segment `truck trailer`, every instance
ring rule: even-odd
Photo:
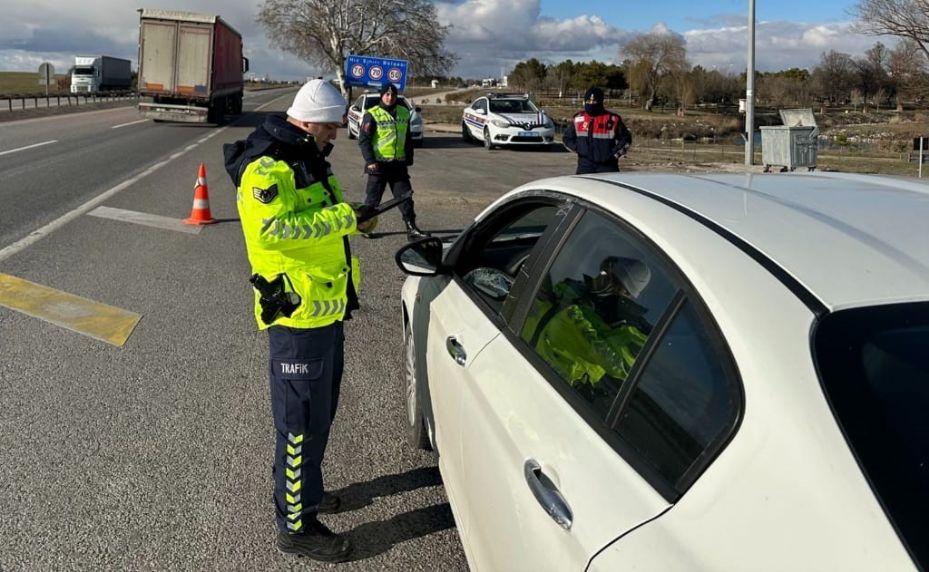
[[[75,63],[71,76],[71,93],[91,93],[113,91],[129,90],[131,86],[132,76],[130,60],[106,56],[75,56]]]
[[[139,103],[139,109],[143,116],[157,120],[201,123],[206,122],[218,123],[226,113],[241,114],[244,85],[244,72],[248,71],[248,59],[242,56],[242,36],[218,16],[173,10],[151,9],[140,9],[139,62],[139,93],[141,97],[150,97],[152,101]]]

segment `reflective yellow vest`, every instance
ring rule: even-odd
[[[237,205],[252,271],[271,281],[283,274],[285,290],[300,295],[300,304],[290,317],[280,315],[269,325],[261,320],[260,294],[255,290],[255,317],[261,330],[275,324],[303,329],[324,327],[344,318],[348,300],[348,279],[352,280],[355,292],[360,292],[360,270],[357,258],[353,256],[349,266],[343,237],[356,231],[357,221],[352,207],[344,202],[341,187],[334,176],[329,175],[328,182],[334,193],[329,194],[321,182],[315,182],[304,188],[296,188],[294,173],[288,163],[264,155],[250,162],[243,172],[237,194]]]
[[[377,129],[372,141],[374,154],[377,161],[405,160],[405,146],[410,120],[410,111],[405,107],[398,104],[395,109],[396,113],[396,118],[379,105],[372,107],[368,111],[376,121]]]

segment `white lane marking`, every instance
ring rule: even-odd
[[[203,227],[199,225],[191,225],[185,224],[182,220],[153,214],[110,207],[101,206],[87,213],[90,216],[105,218],[115,220],[191,234],[199,234]]]
[[[140,120],[139,120],[127,123],[119,124],[111,127],[111,129],[115,129],[140,123],[146,122],[149,120],[147,119],[142,119]]]
[[[149,167],[134,177],[123,182],[102,193],[82,205],[40,228],[34,231],[22,239],[0,250],[0,262],[24,250],[33,244],[72,221],[97,207],[103,202],[184,154],[179,152],[172,155],[167,159],[159,162]],[[230,126],[224,126],[201,140],[204,142],[226,130]],[[256,108],[255,111],[259,111],[275,102],[279,99],[290,94],[284,94]]]
[[[179,152],[172,155],[169,158],[152,165],[137,175],[111,188],[71,211],[31,233],[22,239],[0,250],[0,262],[22,251],[70,222],[92,210],[108,199],[169,163],[184,154]],[[207,140],[225,131],[228,127],[222,127],[205,138]]]
[[[58,140],[53,140],[49,141],[43,142],[1,152],[0,151],[0,156],[9,154],[29,149],[51,144],[58,142]]]

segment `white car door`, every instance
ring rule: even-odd
[[[432,405],[435,422],[435,439],[439,455],[439,463],[447,493],[456,509],[456,520],[460,528],[467,528],[468,517],[462,498],[464,486],[459,477],[464,474],[461,465],[460,429],[461,390],[473,381],[470,376],[470,363],[499,332],[499,327],[482,313],[454,279],[444,289],[430,304],[430,317],[426,346],[426,357]]]
[[[573,228],[548,268],[539,270],[538,287],[526,290],[525,318],[514,314],[510,331],[506,326],[469,365],[469,378],[460,392],[461,451],[469,525],[465,540],[472,565],[478,570],[583,570],[600,550],[627,532],[660,516],[713,457],[738,417],[730,370],[717,362],[703,329],[681,279],[648,247],[605,216],[587,212]]]
[[[430,314],[426,347],[426,358],[440,468],[461,535],[465,537],[470,526],[469,503],[465,495],[470,494],[461,457],[462,433],[471,431],[471,422],[461,416],[466,389],[477,381],[473,376],[472,367],[488,344],[500,334],[505,303],[510,287],[528,279],[524,267],[548,228],[563,219],[567,211],[547,197],[544,202],[521,200],[503,208],[503,212],[488,217],[462,239],[468,248],[452,263],[455,267],[454,277],[430,303]],[[482,288],[480,295],[475,288]]]

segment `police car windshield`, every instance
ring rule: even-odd
[[[529,99],[492,99],[490,102],[490,112],[497,113],[537,113],[538,109]]]
[[[367,110],[382,102],[381,101],[380,96],[375,95],[374,97],[367,97],[364,102],[364,110]],[[408,109],[411,109],[409,104],[403,95],[398,97],[398,103]]]

